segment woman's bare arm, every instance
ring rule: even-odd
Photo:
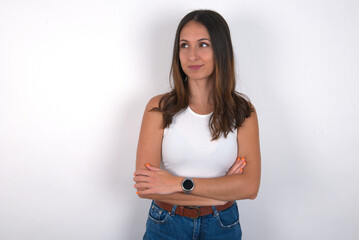
[[[224,204],[229,200],[223,200],[213,199],[196,195],[183,193],[181,192],[175,192],[177,193],[165,194],[139,194],[139,197],[144,198],[163,201],[172,204],[176,205],[193,206],[220,205]],[[230,175],[241,174],[246,164],[245,158],[238,158],[232,166],[227,173],[228,177]],[[152,169],[161,171],[166,174],[167,172],[160,169],[149,166],[146,167]],[[175,178],[182,181],[183,178]],[[174,185],[178,185],[182,183],[179,182]],[[134,177],[135,180],[138,177]]]
[[[191,194],[184,195],[184,197],[195,196],[207,198],[214,200],[227,201],[231,200],[250,199],[256,198],[259,189],[261,168],[260,163],[259,133],[258,128],[258,122],[256,112],[252,112],[250,117],[245,120],[242,127],[238,129],[237,139],[238,145],[238,154],[246,157],[247,166],[246,171],[242,174],[234,174],[216,178],[197,178],[193,179],[195,183],[195,188]],[[182,192],[181,183],[184,178],[174,176],[163,170],[159,169],[159,161],[149,161],[152,159],[138,158],[140,166],[136,167],[135,178],[136,184],[136,188],[138,188],[140,197],[153,199],[160,198],[164,199],[170,196],[159,196],[162,195],[169,195]],[[145,120],[146,111],[141,129],[139,144],[139,150],[141,145],[141,133],[145,134],[149,127],[147,121],[150,117]],[[157,125],[153,126],[151,130],[155,127],[162,127],[157,121]],[[154,141],[151,141],[152,147],[156,147]],[[144,169],[146,163],[152,165]],[[162,137],[162,132],[161,136],[159,144],[161,145]],[[159,151],[159,159],[161,154]],[[153,114],[151,117],[154,118]]]
[[[142,121],[136,156],[136,170],[143,170],[147,169],[145,164],[149,164],[152,166],[159,168],[161,160],[161,153],[163,132],[162,123],[162,113],[154,111],[150,111],[153,107],[157,107],[160,99],[163,95],[159,95],[152,98],[148,103],[145,110]],[[179,205],[196,205],[200,204],[205,205],[217,205],[224,204],[226,201],[217,200],[206,197],[191,195],[178,192],[179,193],[167,194],[155,194],[143,196],[141,194],[140,197],[145,198],[164,201],[168,203]],[[144,188],[138,188],[139,191],[146,189]]]
[[[237,138],[238,146],[238,154],[241,156],[245,156],[247,163],[243,174],[236,174],[228,176],[216,178],[199,178],[194,180],[196,186],[192,193],[195,195],[209,197],[221,200],[255,199],[259,190],[260,183],[261,169],[260,145],[259,138],[258,121],[256,112],[255,111],[251,113],[250,117],[245,120],[242,126],[238,130]]]
[[[158,102],[162,95],[159,95],[152,98],[148,103],[145,109],[143,116],[139,137],[137,149],[136,160],[136,170],[142,169],[146,169],[145,164],[149,164],[153,166],[160,167],[161,157],[162,139],[163,135],[162,122],[162,113],[154,111],[150,111],[153,107],[158,107]]]

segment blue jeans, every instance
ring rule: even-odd
[[[233,240],[237,239],[240,240],[242,236],[241,225],[240,227],[238,207],[236,202],[229,208],[219,212],[213,206],[214,214],[205,215],[195,219],[180,216],[174,214],[177,206],[174,205],[171,212],[166,211],[156,205],[154,201],[152,201],[146,225],[146,231],[143,238],[145,240],[214,240]]]

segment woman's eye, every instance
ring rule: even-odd
[[[200,43],[200,47],[208,47],[209,45],[210,44],[204,43]]]
[[[187,48],[189,46],[185,43],[184,43],[179,46],[182,48]]]

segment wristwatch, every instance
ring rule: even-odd
[[[194,183],[192,179],[193,178],[185,178],[183,182],[182,183],[182,188],[185,194],[186,193],[190,193],[194,188]]]

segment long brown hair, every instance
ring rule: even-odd
[[[235,78],[234,59],[233,50],[229,28],[226,22],[222,16],[216,12],[209,10],[197,10],[187,14],[181,21],[178,26],[175,37],[170,77],[171,91],[162,96],[158,106],[150,110],[153,111],[160,111],[163,115],[163,128],[169,127],[175,114],[188,107],[189,102],[188,97],[189,92],[185,74],[181,66],[179,56],[179,39],[182,28],[190,21],[195,21],[204,25],[207,29],[211,39],[214,56],[214,72],[210,77],[214,90],[212,94],[214,105],[214,110],[209,120],[212,140],[218,139],[222,133],[227,137],[228,133],[241,126],[245,119],[250,116],[250,112],[254,111],[247,96],[239,92],[235,91],[236,82]],[[171,82],[171,75],[173,80],[173,86]]]

